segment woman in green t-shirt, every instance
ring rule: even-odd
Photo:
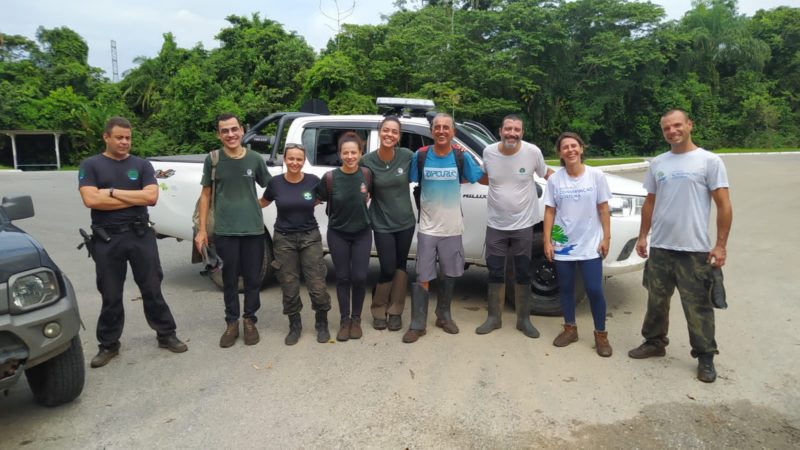
[[[401,135],[401,122],[396,116],[388,116],[378,126],[380,143],[379,148],[362,158],[362,165],[373,171],[373,196],[369,209],[380,266],[380,276],[373,292],[371,309],[373,317],[373,327],[380,330],[387,328],[391,331],[399,331],[402,327],[401,316],[404,310],[407,288],[407,278],[406,265],[416,223],[409,191],[409,170],[413,152],[406,148],[397,146]]]
[[[369,169],[358,167],[364,146],[360,137],[354,132],[346,132],[339,140],[339,157],[343,163],[341,167],[325,174],[318,188],[318,198],[328,203],[326,210],[329,217],[327,235],[328,245],[337,279],[337,295],[341,319],[341,326],[337,336],[338,341],[361,338],[363,333],[360,324],[365,292],[372,240],[367,204],[369,197],[371,174]]]

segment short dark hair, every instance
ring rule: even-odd
[[[577,141],[580,146],[585,150],[581,155],[581,162],[585,162],[585,152],[586,146],[583,140],[578,133],[571,132],[564,132],[559,135],[556,141],[555,149],[557,156],[560,151],[560,146],[563,140],[567,138],[571,138]],[[560,157],[560,165],[565,166],[564,160]]]
[[[358,147],[360,152],[363,152],[364,146],[364,142],[358,134],[353,131],[348,131],[341,136],[338,141],[338,151],[341,152],[342,146],[346,143],[351,142],[356,143]]]
[[[685,110],[681,108],[672,108],[667,111],[661,115],[661,119],[673,113],[678,112],[682,114],[686,120],[691,120],[689,113]]]
[[[226,112],[220,114],[216,117],[215,128],[218,132],[219,128],[219,123],[230,119],[236,119],[238,124],[241,126],[241,122],[237,116],[235,114]]]
[[[403,127],[402,126],[400,120],[397,116],[391,115],[390,116],[386,116],[378,125],[378,130],[379,130],[383,127],[385,123],[390,122],[396,122],[399,128]]]
[[[519,121],[524,123],[520,116],[516,114],[508,114],[502,119],[501,124],[501,129],[507,119],[508,120],[515,121]]]
[[[105,125],[104,130],[104,134],[110,135],[114,127],[118,127],[128,129],[130,130],[132,127],[130,121],[122,117],[116,116],[108,119]]]
[[[441,118],[447,118],[451,121],[451,125],[455,128],[455,123],[454,119],[450,114],[443,112],[437,112],[431,121],[430,124],[431,131],[432,130],[436,119]]]

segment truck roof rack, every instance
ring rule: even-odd
[[[377,97],[376,104],[384,116],[395,115],[405,117],[425,117],[426,113],[434,109],[435,105],[433,101],[426,99],[400,98],[387,97]]]

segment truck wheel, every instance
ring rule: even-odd
[[[262,281],[262,286],[266,286],[272,279],[274,270],[271,265],[274,258],[273,256],[272,241],[269,234],[265,229],[265,244],[264,255],[261,269],[260,270],[260,277]],[[221,289],[223,288],[222,270],[211,273],[209,276],[214,283]],[[244,291],[244,286],[242,277],[239,277],[238,284],[238,290],[240,293]]]
[[[47,361],[25,371],[28,383],[38,403],[45,406],[56,406],[70,402],[79,396],[84,386],[85,376],[84,356],[79,337],[76,335],[72,340],[69,347],[66,351]]]
[[[531,273],[531,287],[532,305],[531,314],[546,316],[558,316],[562,315],[560,304],[558,281],[555,266],[546,259],[543,253],[543,245],[541,232],[534,232],[533,250],[530,269]],[[580,274],[577,274],[575,290],[576,304],[580,304],[583,300],[585,296],[585,291]]]

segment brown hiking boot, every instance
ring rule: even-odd
[[[459,334],[459,328],[453,320],[437,319],[435,322],[435,326],[441,328],[446,332],[450,334]]]
[[[574,342],[578,341],[577,325],[573,324],[563,324],[563,331],[553,340],[553,345],[557,347],[564,347]]]
[[[402,342],[407,343],[413,343],[417,341],[420,337],[426,335],[426,330],[416,330],[410,329],[402,336]]]
[[[233,346],[235,342],[239,335],[239,322],[237,319],[235,322],[231,322],[227,324],[226,329],[222,335],[220,339],[219,345],[223,348],[227,348]]]
[[[188,346],[183,342],[178,339],[176,335],[172,335],[166,336],[160,337],[162,336],[157,337],[157,340],[159,348],[165,348],[174,353],[182,353],[188,351]]]
[[[244,341],[245,345],[253,345],[257,344],[260,340],[260,336],[255,323],[252,319],[245,318],[243,321],[244,335]]]
[[[629,351],[628,354],[629,357],[635,359],[643,359],[651,357],[661,357],[665,356],[666,352],[664,347],[653,344],[648,342],[644,342],[638,347]]]
[[[363,331],[360,325],[362,320],[359,318],[352,318],[349,333],[349,339],[359,339],[363,336]]]
[[[595,330],[594,333],[596,349],[597,354],[602,357],[610,357],[612,354],[612,348],[608,340],[608,335],[607,331],[599,331]]]
[[[119,349],[109,349],[101,348],[95,357],[91,361],[90,366],[93,368],[97,368],[105,366],[108,362],[119,354]]]
[[[350,339],[351,318],[342,318],[340,324],[340,328],[337,334],[336,339],[337,341],[344,342]]]

